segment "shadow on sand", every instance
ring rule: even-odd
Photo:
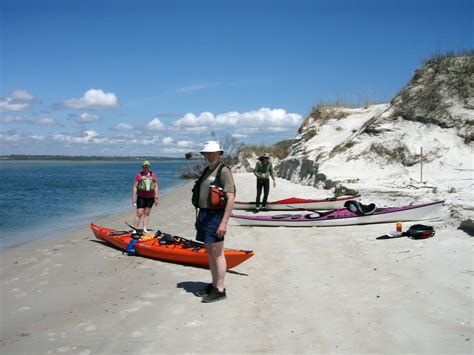
[[[183,281],[185,282],[181,282],[177,283],[177,288],[180,288],[185,290],[186,292],[194,294],[196,292],[201,290],[206,287],[209,284],[204,282],[198,281]],[[242,276],[248,276],[248,274],[241,273],[231,270],[227,270],[227,273],[229,273]]]
[[[204,288],[208,285],[208,283],[197,281],[185,281],[177,284],[177,288],[180,288],[185,290],[186,292],[194,294],[198,291],[202,290]]]

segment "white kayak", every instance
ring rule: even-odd
[[[396,222],[411,221],[421,220],[427,216],[442,205],[444,201],[436,201],[429,203],[399,207],[394,207],[378,208],[372,213],[368,215],[363,215],[344,208],[324,213],[288,214],[259,216],[253,215],[231,215],[233,221],[242,226],[283,226],[287,227],[340,226],[370,224]]]

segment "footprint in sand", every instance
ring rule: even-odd
[[[150,265],[140,265],[136,268],[139,269],[153,269],[154,267]]]
[[[57,352],[61,353],[68,352],[75,349],[72,348],[67,346],[63,346],[65,347],[61,347],[57,348]]]
[[[160,298],[166,298],[170,296],[170,291],[160,291],[157,293],[157,297]]]
[[[34,257],[28,257],[26,258],[21,260],[15,263],[18,265],[26,265],[36,261],[38,261],[38,259]]]
[[[172,309],[171,308],[171,313],[174,315],[178,315],[183,313],[184,311],[184,306],[178,306],[176,307]]]
[[[189,327],[199,327],[204,325],[204,322],[198,320],[194,320],[190,322],[184,324],[184,326]]]
[[[184,296],[189,294],[188,291],[184,290],[185,289],[181,289],[179,290],[177,295],[180,296]]]
[[[148,301],[135,301],[130,308],[120,311],[120,315],[122,319],[125,319],[126,318],[128,314],[137,312],[138,311],[144,308],[144,307],[153,305],[154,304]]]
[[[140,331],[134,331],[134,333],[133,331],[131,335],[132,337],[133,338],[137,338],[143,335],[142,334]]]
[[[148,299],[153,299],[161,297],[158,295],[160,294],[150,292],[146,292],[142,297]]]
[[[78,324],[79,327],[84,327],[84,330],[88,332],[91,331],[93,331],[97,329],[95,325],[94,325],[92,321],[88,320],[86,321],[84,321]]]

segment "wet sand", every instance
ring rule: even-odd
[[[255,256],[226,274],[228,297],[225,301],[205,305],[193,293],[211,280],[209,270],[124,255],[119,251],[96,240],[87,226],[56,239],[27,244],[1,253],[1,337],[0,350],[2,354],[142,354],[171,353],[359,353],[469,354],[473,352],[473,239],[463,232],[452,229],[438,229],[435,238],[417,241],[406,238],[380,240],[375,238],[392,230],[394,225],[379,225],[326,228],[267,228],[230,226],[225,246],[254,250]],[[192,182],[167,194],[152,212],[152,226],[166,232],[190,238],[194,237],[194,209],[190,204]],[[273,198],[293,196],[310,197],[311,189],[278,179],[278,187],[270,192]],[[254,199],[254,180],[250,174],[238,174],[236,178],[238,200]],[[92,222],[118,229],[125,229],[124,221],[133,222],[134,210],[126,214]]]

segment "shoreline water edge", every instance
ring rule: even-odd
[[[94,238],[87,224],[56,238],[30,243],[1,252],[1,328],[0,349],[2,354],[53,353],[81,354],[226,353],[414,353],[418,354],[451,353],[470,354],[473,346],[472,281],[474,274],[472,260],[472,239],[464,232],[430,222],[439,227],[435,237],[424,240],[401,239],[377,240],[379,236],[395,228],[395,224],[318,228],[272,228],[229,226],[225,247],[252,250],[255,256],[227,273],[226,281],[228,299],[214,304],[203,304],[193,293],[209,283],[209,270],[127,255]],[[166,193],[151,214],[151,228],[194,240],[195,211],[190,202],[193,182],[187,182]],[[275,199],[281,196],[328,197],[314,195],[315,189],[278,179],[277,188],[271,190],[270,197]],[[254,198],[255,183],[252,174],[236,174],[237,200],[250,200]],[[120,230],[127,229],[123,221],[133,221],[134,209],[120,214],[89,221],[93,223]],[[219,343],[208,342],[216,333],[219,329]]]

